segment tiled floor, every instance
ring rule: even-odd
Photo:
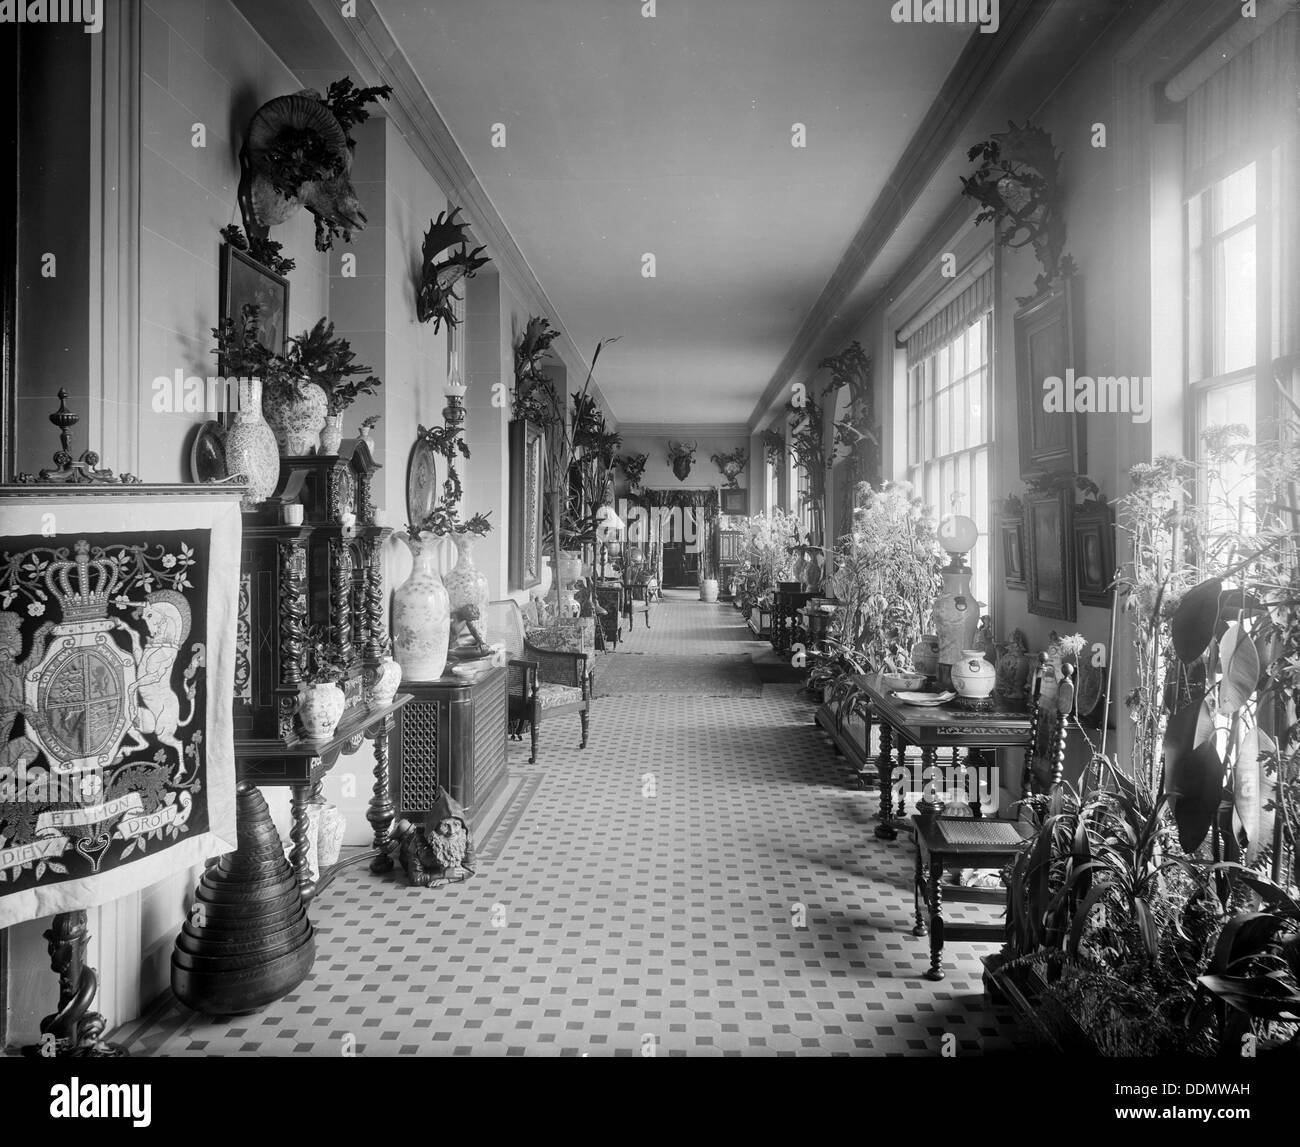
[[[912,937],[911,859],[904,839],[888,845],[871,836],[876,797],[844,786],[844,766],[812,724],[812,706],[793,685],[766,685],[758,698],[616,697],[597,701],[589,749],[578,752],[578,729],[545,732],[538,788],[503,848],[497,840],[473,881],[434,890],[415,890],[357,867],[346,871],[313,907],[319,951],[313,975],[293,994],[255,1017],[217,1022],[172,1007],[131,1033],[138,1052],[166,1055],[579,1055],[987,1054],[1010,1050],[1017,1038],[1008,1015],[985,1008],[978,958],[990,945],[950,944],[945,983],[923,981],[927,942]],[[759,649],[734,609],[672,595],[613,657],[649,651],[694,658]],[[512,762],[526,769],[520,746],[512,745]]]

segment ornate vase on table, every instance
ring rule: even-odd
[[[465,533],[452,534],[457,551],[458,559],[456,565],[444,576],[443,581],[449,601],[450,608],[453,612],[468,607],[476,607],[478,612],[475,624],[481,636],[487,641],[486,620],[490,588],[488,578],[475,564],[473,555],[474,535]]]
[[[962,651],[962,658],[951,667],[951,681],[958,694],[956,704],[962,707],[978,710],[985,710],[994,708],[992,696],[997,680],[996,668],[984,657],[983,651],[979,649],[967,649]]]
[[[291,457],[311,455],[320,451],[321,433],[326,423],[328,402],[324,389],[315,383],[307,383],[295,393],[291,387],[280,387],[265,396],[263,406],[266,419],[274,432],[284,454]]]
[[[346,708],[346,699],[342,689],[334,682],[309,685],[302,696],[298,714],[306,736],[311,739],[322,740],[332,737]]]
[[[560,616],[565,617],[577,617],[579,613],[579,604],[574,592],[574,585],[582,575],[582,564],[581,553],[574,551],[561,551],[558,575],[560,579]]]
[[[233,422],[226,432],[224,444],[227,475],[243,474],[250,486],[240,503],[248,509],[264,502],[275,490],[280,477],[280,457],[275,435],[263,416],[262,404],[263,384],[259,378],[239,378],[238,409]]]
[[[342,423],[343,415],[342,412],[326,416],[325,423],[320,435],[320,454],[336,456],[341,448],[342,436]]]
[[[403,680],[410,682],[426,682],[440,679],[446,666],[450,628],[450,608],[448,595],[438,571],[432,545],[423,539],[405,537],[413,558],[413,568],[408,578],[394,593],[392,620],[394,658],[401,667]]]

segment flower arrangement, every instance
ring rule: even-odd
[[[308,628],[302,671],[303,682],[313,685],[339,683],[346,678],[349,666],[339,644],[330,640],[328,627],[314,625]]]
[[[794,564],[792,548],[800,542],[801,524],[799,518],[778,508],[748,518],[741,529],[740,554],[744,566],[758,584],[760,591],[770,590],[779,581],[788,580],[792,577]]]
[[[327,414],[332,415],[340,414],[355,402],[361,394],[374,395],[382,382],[377,378],[369,375],[370,367],[356,363],[349,339],[334,336],[334,324],[322,317],[310,330],[290,339],[288,356],[297,376],[303,384],[317,383],[327,395]]]

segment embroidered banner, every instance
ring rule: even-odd
[[[53,913],[88,908],[139,889],[234,847],[234,767],[231,719],[240,519],[237,501],[208,494],[116,494],[6,489],[0,492],[0,873],[0,927]]]

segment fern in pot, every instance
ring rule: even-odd
[[[329,639],[325,628],[314,626],[309,629],[302,674],[305,685],[298,712],[305,736],[313,740],[327,740],[333,736],[347,704],[341,683],[347,678],[349,666],[340,646]]]

